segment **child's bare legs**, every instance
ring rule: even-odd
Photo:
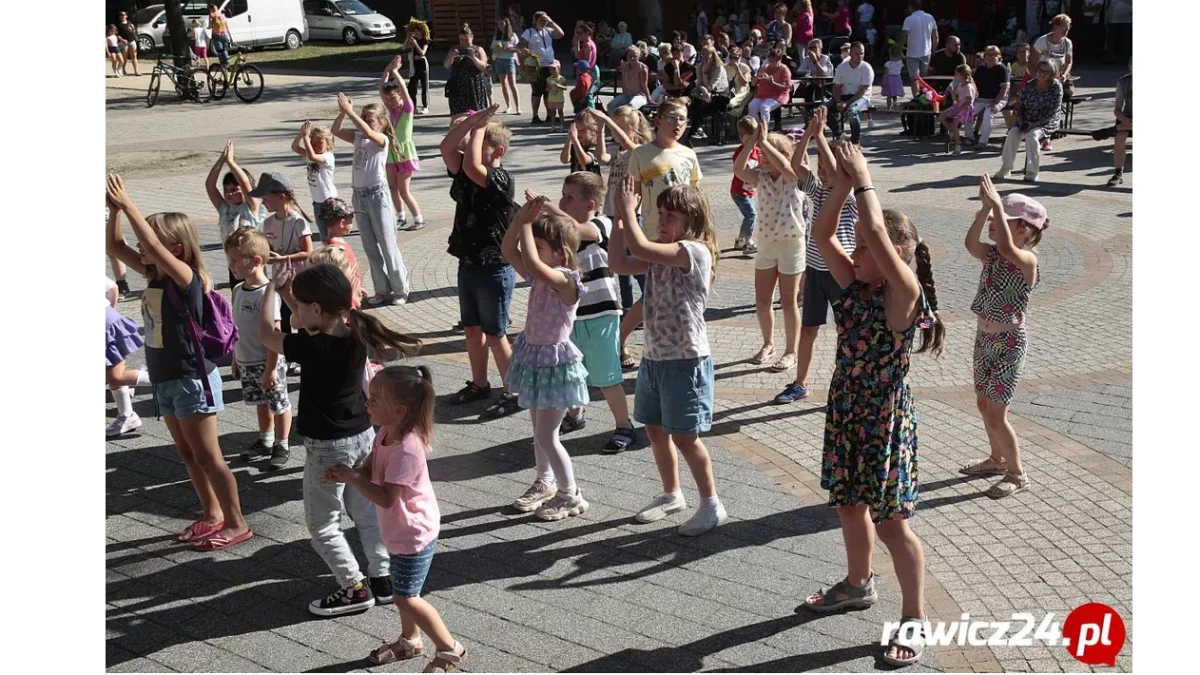
[[[678,448],[688,465],[691,472],[701,498],[711,498],[716,496],[716,489],[712,471],[711,459],[704,444],[696,434],[671,434],[670,438],[673,446]]]
[[[200,502],[205,522],[214,525],[224,520],[224,513],[205,472],[201,467],[196,455],[188,441],[180,419],[170,415],[164,415],[165,423],[188,473],[192,485]]]
[[[893,518],[877,525],[874,529],[891,554],[902,595],[902,616],[924,620],[924,557],[922,543],[909,526],[907,519]],[[910,658],[915,655],[912,650],[894,645],[888,648],[888,653],[897,658]]]
[[[394,603],[399,611],[402,625],[402,638],[411,642],[419,640],[421,631],[425,632],[434,642],[438,651],[451,651],[455,649],[456,641],[446,627],[440,616],[439,612],[429,603],[421,597],[401,597],[397,595],[394,599]]]
[[[633,304],[633,305],[621,321],[619,334],[620,340],[620,348],[623,356],[626,352],[626,343],[629,336],[642,323],[644,315],[643,302],[640,300]]]
[[[497,336],[487,336],[486,341],[487,347],[491,352],[502,381],[504,389],[507,391],[507,377],[511,363],[512,353],[511,346],[505,334]],[[483,380],[486,384],[486,352],[482,361],[484,376]]]
[[[773,267],[766,269],[756,269],[754,281],[755,291],[755,305],[756,315],[762,336],[762,347],[753,361],[761,363],[774,352],[773,341],[774,320],[773,305],[774,293],[778,277],[777,268]]]
[[[215,413],[198,413],[178,420],[178,426],[190,449],[194,462],[205,477],[224,517],[225,526],[219,534],[230,539],[245,533],[249,529],[241,511],[236,480],[225,462],[219,446],[217,421]]]
[[[502,74],[500,77],[500,82],[505,106],[504,111],[506,113],[510,111],[511,107],[509,88],[508,74]]]
[[[138,382],[139,371],[126,369],[126,361],[122,361],[117,364],[106,368],[106,384],[112,389],[116,389],[127,386],[136,386]]]
[[[1000,464],[1010,473],[1019,474],[1024,473],[1020,458],[1019,440],[1007,416],[1009,405],[991,400],[986,395],[977,394],[977,405],[982,417],[988,437],[991,455],[985,466]],[[997,458],[1003,462],[996,462]]]
[[[804,387],[808,386],[809,373],[815,346],[815,341],[819,334],[820,326],[801,326],[799,338],[795,383]]]
[[[601,391],[612,413],[617,426],[630,426],[630,420],[627,399],[622,385],[618,384],[602,388]]]
[[[113,72],[113,76],[116,77],[120,75],[120,67],[118,57],[117,55],[110,52],[109,57],[110,64]]]
[[[650,442],[656,466],[660,475],[664,493],[670,494],[680,492],[677,455],[670,435],[660,426],[646,425],[645,429]]]
[[[836,508],[842,530],[847,559],[847,573],[846,580],[852,585],[860,588],[868,582],[872,574],[872,564],[873,550],[876,532],[866,505],[840,506]],[[825,595],[823,591],[819,591],[809,596],[806,602],[810,604],[821,604]],[[835,602],[847,599],[843,593],[832,598]]]
[[[276,440],[287,440],[290,435],[290,431],[292,420],[292,413],[290,407],[288,410],[280,414],[274,416],[274,427],[276,431]]]
[[[394,195],[398,195],[400,199],[412,215],[415,222],[423,221],[423,217],[421,213],[420,208],[411,190],[411,182],[412,174],[410,172],[396,174],[396,182]]]
[[[775,370],[786,370],[790,365],[787,360],[788,356],[796,357],[798,334],[800,326],[801,311],[797,299],[799,294],[803,273],[798,274],[779,274],[778,279],[783,317],[785,326],[785,336],[786,342],[784,355],[775,366]]]
[[[273,435],[275,428],[275,416],[272,415],[268,405],[264,404],[256,406],[256,410],[259,434],[272,433]]]
[[[517,88],[516,78],[515,74],[507,73],[502,76],[502,88],[506,86],[511,93],[511,99],[516,108],[516,114],[521,114],[521,106]],[[509,100],[506,95],[506,108]]]

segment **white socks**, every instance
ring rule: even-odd
[[[720,506],[720,502],[719,497],[714,495],[713,497],[705,498],[701,498],[701,507],[708,509],[715,509]]]
[[[132,400],[132,391],[128,386],[117,389],[111,389],[111,394],[117,409],[119,416],[128,418],[133,415]]]
[[[150,386],[151,382],[148,375],[148,369],[144,368],[139,369],[137,379],[136,386]]]

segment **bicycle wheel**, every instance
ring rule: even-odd
[[[157,102],[159,94],[161,82],[161,77],[160,73],[154,72],[151,77],[146,96],[147,108],[153,107]]]
[[[210,66],[208,71],[211,79],[211,84],[212,100],[222,100],[227,93],[228,87],[227,70],[219,63],[215,63]]]
[[[193,90],[193,99],[199,103],[205,103],[211,100],[213,92],[213,86],[211,77],[208,71],[201,67],[194,67],[188,70],[188,76],[190,76],[195,84]]]
[[[247,103],[251,103],[257,100],[262,94],[264,85],[263,76],[257,67],[250,65],[245,65],[236,70],[233,83],[234,91],[238,98]]]

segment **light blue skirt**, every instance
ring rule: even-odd
[[[518,396],[518,402],[524,408],[542,409],[549,408],[562,409],[585,405],[589,400],[587,384],[587,371],[581,360],[555,366],[529,366],[513,361],[510,367],[508,382],[510,392]]]

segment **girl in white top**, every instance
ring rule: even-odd
[[[389,145],[387,112],[380,103],[364,105],[361,116],[354,112],[352,101],[344,93],[338,93],[339,113],[332,127],[333,136],[353,144],[354,156],[352,176],[353,204],[371,272],[375,295],[368,303],[376,306],[385,304],[398,305],[406,303],[408,295],[408,274],[396,242],[396,217],[388,185],[385,167]],[[342,130],[346,117],[358,128],[354,131]]]
[[[120,45],[120,39],[115,25],[109,25],[106,34],[106,53],[111,65],[113,72],[112,77],[122,77],[122,70],[124,66],[124,62]]]
[[[764,344],[750,362],[764,364],[775,352],[773,344],[774,319],[773,300],[775,288],[779,288],[785,327],[786,350],[781,358],[771,368],[779,373],[796,367],[800,320],[800,308],[796,302],[787,300],[798,297],[803,274],[806,269],[806,210],[812,210],[800,185],[797,166],[801,159],[789,138],[781,134],[768,134],[766,124],[759,124],[753,137],[747,136],[734,167],[735,176],[749,186],[757,186],[758,228],[758,252],[755,259],[755,284],[756,312]],[[753,150],[757,146],[761,153],[761,163],[757,170],[750,170],[747,165]]]
[[[303,268],[313,250],[310,223],[312,218],[301,209],[286,177],[278,173],[263,173],[259,181],[259,186],[251,194],[261,197],[270,214],[264,221],[262,230],[271,245],[267,261],[272,264],[274,275],[278,275],[286,266],[298,271]],[[286,305],[281,308],[280,324],[283,334],[290,333],[292,310]],[[295,368],[291,368],[289,372],[294,373]]]
[[[292,150],[306,160],[307,179],[310,189],[314,215],[320,214],[320,205],[328,199],[339,196],[334,180],[336,161],[333,151],[333,136],[329,129],[321,127],[313,127],[311,121],[305,121],[292,146]],[[322,243],[329,237],[324,221],[317,217],[317,223]]]
[[[266,214],[260,199],[249,196],[254,187],[250,176],[235,162],[233,141],[227,141],[226,147],[212,167],[206,179],[206,190],[210,200],[218,214],[218,225],[222,244],[234,230],[244,227],[260,228]],[[222,180],[222,188],[218,191],[217,182],[223,165],[228,165],[229,170]],[[229,287],[232,288],[237,282],[230,270],[229,275]]]
[[[191,23],[192,46],[192,50],[197,60],[203,60],[206,71],[209,65],[207,48],[208,42],[208,30],[198,19],[194,19]]]

